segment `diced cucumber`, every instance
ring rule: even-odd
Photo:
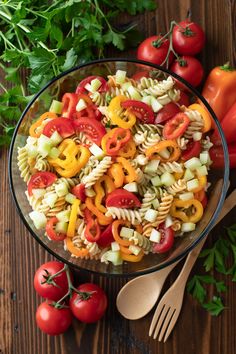
[[[137,193],[138,191],[138,186],[136,182],[131,182],[133,183],[129,183],[123,186],[123,188],[130,192]]]
[[[56,216],[60,223],[61,222],[68,222],[70,218],[70,210],[65,210],[63,211],[62,211],[56,214]]]
[[[118,266],[116,265],[120,265],[124,262],[123,261],[121,257],[120,251],[114,251],[110,250],[106,252],[103,256],[103,258],[112,263],[114,264],[112,265]]]
[[[68,227],[68,223],[66,222],[58,222],[55,227],[55,231],[58,233],[66,234],[67,232]]]
[[[34,197],[34,198],[39,199],[43,197],[45,195],[46,191],[45,189],[32,189],[32,193]]]
[[[26,145],[26,149],[27,149],[28,156],[33,158],[37,156],[38,154],[38,150],[37,146],[31,145],[33,146],[28,145],[30,146]]]
[[[147,165],[148,161],[148,159],[145,155],[141,154],[139,154],[135,159],[139,165],[143,166]]]
[[[128,89],[128,93],[129,93],[132,99],[137,100],[141,100],[142,97],[136,89],[132,86],[131,85]]]
[[[168,214],[165,220],[165,227],[167,228],[173,225],[173,220],[171,216],[169,215]]]
[[[162,185],[163,184],[159,176],[156,176],[152,178],[151,181],[152,185],[157,187]]]
[[[130,228],[124,227],[122,227],[120,232],[120,236],[128,239],[132,237],[134,233],[134,230]]]
[[[193,180],[187,181],[187,190],[190,191],[191,191],[199,187],[199,183],[198,179],[191,179]]]
[[[65,197],[65,201],[71,204],[73,204],[73,203],[76,198],[76,196],[70,193],[68,193]]]
[[[41,134],[38,140],[38,152],[43,158],[47,156],[49,154],[52,147],[52,144],[50,138],[42,134]]]
[[[47,219],[44,213],[37,211],[31,211],[33,212],[29,213],[29,216],[33,222],[36,228],[36,229],[40,230],[38,229],[44,229],[46,225],[47,221]]]
[[[151,106],[152,108],[155,113],[159,111],[163,108],[163,105],[159,103],[157,99],[154,97],[152,97],[151,100]]]
[[[76,111],[79,112],[86,108],[87,107],[87,103],[84,101],[85,100],[81,98],[81,100],[80,98],[76,106]]]
[[[141,250],[142,249],[138,246],[134,245],[130,245],[129,248],[129,249],[133,254],[137,256],[140,252]]]
[[[61,183],[56,185],[55,187],[55,191],[59,197],[62,197],[68,194],[68,188],[66,184],[67,183],[62,182]]]
[[[97,157],[104,157],[105,153],[104,152],[99,146],[94,143],[89,147],[89,149],[92,154],[93,155]]]
[[[58,198],[57,194],[55,193],[51,194],[47,195],[48,196],[44,199],[47,205],[48,205],[52,208],[53,208]]]
[[[48,155],[50,157],[54,159],[56,159],[60,154],[60,150],[55,147],[53,147],[50,151]]]
[[[53,100],[49,109],[49,113],[50,112],[57,114],[61,114],[62,113],[63,103],[59,101],[55,100]]]
[[[29,147],[33,146],[37,146],[38,139],[34,137],[28,136],[27,140],[26,141],[26,146]]]
[[[94,190],[92,189],[94,188],[86,188],[85,191],[85,193],[87,197],[91,197],[91,198],[95,196],[96,196],[96,194]]]
[[[184,175],[183,179],[186,181],[190,180],[194,178],[194,174],[188,169],[186,169]]]
[[[152,206],[155,208],[153,209],[158,209],[160,205],[160,204],[157,198],[152,201]]]
[[[193,140],[196,141],[200,141],[202,137],[202,133],[200,132],[195,132],[193,135]]]
[[[196,169],[197,174],[200,178],[200,176],[204,176],[208,175],[208,171],[206,166],[204,165],[200,166],[200,167]]]
[[[148,96],[150,95],[142,97],[141,101],[151,106],[152,98],[152,96]]]
[[[116,242],[112,242],[111,245],[111,250],[114,251],[119,251],[120,249],[120,247],[118,243]]]
[[[191,192],[187,192],[179,195],[179,199],[184,201],[192,199],[194,199],[194,194]]]
[[[162,158],[167,159],[169,159],[170,155],[170,151],[169,153],[168,149],[164,149],[160,151],[159,154]]]
[[[93,88],[92,88],[91,84],[87,83],[85,86],[85,89],[90,92],[94,92]]]
[[[149,173],[151,174],[157,172],[158,167],[160,162],[159,160],[154,160],[150,161],[146,166],[145,165],[144,172],[148,174]]]
[[[126,82],[124,83],[123,83],[121,87],[123,91],[127,91],[130,86],[131,88],[132,84],[131,82]]]
[[[126,76],[126,71],[121,70],[117,70],[115,76],[116,83],[121,85],[122,84],[125,82]]]
[[[170,186],[176,182],[174,176],[170,173],[166,171],[167,172],[164,172],[161,176],[161,180],[162,184],[164,184],[166,186]]]
[[[184,165],[187,169],[194,170],[195,170],[202,165],[200,159],[196,157],[194,157],[190,159],[184,163]]]
[[[152,229],[151,234],[149,240],[150,238],[150,241],[158,243],[160,243],[161,237],[161,233],[155,229]]]
[[[204,152],[200,153],[200,160],[203,165],[207,165],[211,163],[211,161],[210,156],[208,151],[202,151]]]
[[[102,85],[101,81],[97,78],[93,79],[91,82],[91,86],[93,90],[94,91],[96,92],[101,86]]]
[[[61,143],[61,142],[63,139],[59,133],[55,130],[51,136],[50,138],[51,144],[52,146],[56,146]]]
[[[184,232],[190,232],[195,230],[196,226],[196,224],[194,223],[189,222],[187,223],[182,223],[181,227],[181,231]]]
[[[157,211],[153,209],[149,209],[145,214],[144,218],[146,221],[153,222],[155,221],[158,214],[158,212]]]

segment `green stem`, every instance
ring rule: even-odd
[[[2,88],[2,89],[6,94],[7,92],[7,90],[1,82],[0,83],[0,88]]]

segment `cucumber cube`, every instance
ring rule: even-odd
[[[129,183],[123,186],[123,188],[130,192],[137,193],[138,191],[138,187],[136,182],[131,182],[133,183]]]
[[[43,197],[45,195],[46,191],[45,189],[32,189],[32,193],[34,197],[34,198],[39,199]]]
[[[125,82],[126,76],[126,71],[121,70],[117,70],[116,72],[115,79],[117,84],[123,84]]]
[[[61,197],[62,197],[68,194],[68,189],[67,185],[63,182],[60,182],[62,183],[56,185],[55,187],[55,191],[58,196]]]
[[[181,231],[184,232],[190,232],[195,230],[196,226],[196,224],[194,223],[188,222],[190,223],[182,223],[181,227]]]
[[[50,151],[48,155],[50,157],[54,159],[56,159],[60,154],[60,150],[55,147],[53,147]]]
[[[49,111],[56,114],[60,114],[62,113],[63,103],[59,101],[55,100],[53,100],[49,109]]]
[[[36,229],[40,230],[38,229],[44,229],[46,227],[47,219],[44,213],[36,211],[31,211],[33,212],[29,213],[29,216],[33,222],[36,228]]]
[[[91,86],[93,90],[93,91],[97,91],[101,86],[102,84],[100,80],[96,78],[91,81]]]
[[[163,184],[159,176],[156,176],[151,179],[151,184],[152,182],[153,186],[156,186],[157,187],[162,185]]]
[[[190,180],[194,178],[194,174],[190,171],[192,170],[186,169],[186,171],[185,171],[183,179],[186,181]]]
[[[119,251],[120,249],[120,247],[118,243],[116,242],[112,242],[111,245],[111,250],[114,251]]]
[[[202,165],[200,159],[196,157],[194,157],[190,159],[184,163],[184,165],[187,169],[194,170],[195,170]]]
[[[55,231],[58,233],[66,234],[67,232],[68,227],[68,223],[66,222],[58,222],[55,227]]]
[[[142,249],[138,246],[134,245],[130,245],[129,248],[129,249],[133,254],[137,256],[140,252],[141,250]]]
[[[161,233],[158,231],[154,229],[152,231],[149,240],[150,238],[150,241],[158,243],[160,243],[161,237]]]
[[[159,199],[154,199],[152,202],[152,207],[153,205],[154,209],[158,209],[160,205],[160,204],[158,200]]]
[[[65,210],[63,211],[62,211],[56,214],[56,216],[60,223],[61,222],[69,222],[70,216],[70,210]]]
[[[61,143],[61,142],[63,139],[60,134],[56,131],[54,131],[50,138],[50,139],[52,146],[56,146]]]
[[[70,193],[68,193],[65,197],[65,201],[71,204],[73,204],[73,203],[76,198],[76,196]]]
[[[158,214],[158,212],[157,211],[153,209],[149,209],[145,214],[144,218],[146,221],[153,222],[155,221]]]
[[[187,181],[187,189],[188,191],[192,191],[197,188],[199,187],[199,183],[198,179],[193,179],[189,181]]]
[[[87,107],[87,106],[86,102],[82,99],[79,99],[79,100],[76,106],[76,111],[80,112],[81,111]]]
[[[145,173],[150,174],[156,173],[160,162],[159,160],[153,160],[151,161],[145,166],[144,171]]]
[[[198,176],[201,177],[199,176],[204,176],[208,175],[208,171],[206,166],[204,165],[200,166],[202,167],[197,168],[197,169],[196,171]]]
[[[53,208],[58,198],[57,194],[55,193],[51,194],[50,194],[44,199],[46,204],[50,206],[52,208]]]
[[[166,171],[167,172],[164,172],[161,176],[161,183],[165,185],[166,186],[170,186],[176,182],[175,179],[172,174]]]
[[[154,97],[152,97],[151,100],[151,106],[152,108],[155,113],[159,111],[163,108],[163,105],[159,103],[157,99]]]
[[[194,199],[194,194],[191,192],[187,192],[179,195],[179,199],[184,201],[192,199]]]
[[[133,236],[134,232],[134,230],[126,227],[122,227],[120,232],[120,236],[125,238],[129,239]]]

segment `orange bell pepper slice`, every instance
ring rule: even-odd
[[[137,174],[134,167],[132,166],[128,160],[123,157],[117,157],[116,161],[121,164],[122,168],[124,172],[124,182],[126,183],[130,183],[136,180],[137,178]]]
[[[80,200],[79,199],[75,199],[72,205],[69,221],[67,232],[67,237],[69,237],[73,238],[75,235],[76,223],[78,216],[78,209],[80,204]]]
[[[40,132],[38,132],[35,130],[41,126],[43,121],[47,119],[54,119],[59,117],[54,113],[52,112],[45,112],[45,113],[41,115],[39,119],[30,126],[29,131],[29,135],[32,137],[37,137],[37,138],[41,135],[42,131]]]
[[[147,149],[145,153],[148,158],[151,159],[157,159],[161,161],[162,162],[170,162],[177,161],[179,158],[181,154],[181,151],[178,145],[175,140],[163,140],[165,141],[161,141],[155,145]],[[172,150],[171,155],[168,157],[170,158],[164,158],[158,153],[167,148],[171,148]]]
[[[106,175],[104,175],[95,183],[94,187],[95,193],[96,191],[95,201],[95,205],[100,212],[105,213],[107,212],[107,208],[102,205],[103,200],[104,196],[110,193],[116,189],[114,182],[113,183],[112,178]]]
[[[132,138],[128,141],[128,143],[123,146],[118,153],[118,157],[119,156],[126,158],[133,159],[135,155],[136,151],[136,146]]]
[[[188,109],[195,110],[200,114],[204,122],[204,127],[203,125],[202,132],[204,133],[208,132],[211,128],[212,123],[212,119],[210,114],[202,105],[195,103],[188,107]]]
[[[124,179],[125,177],[124,175],[122,166],[118,163],[114,163],[109,169],[107,173],[113,179],[115,187],[118,188],[122,187],[124,183]]]
[[[127,97],[122,95],[118,95],[112,99],[108,107],[108,110],[111,121],[113,124],[125,129],[128,129],[132,127],[136,122],[136,116],[129,110],[127,109],[123,114],[123,109],[121,105],[121,103],[127,101]]]
[[[200,176],[198,177],[197,177],[199,184],[199,186],[192,190],[191,191],[191,192],[196,193],[200,191],[205,187],[207,183],[207,179],[206,176]]]
[[[88,249],[84,248],[79,249],[73,245],[72,238],[68,237],[65,239],[66,245],[66,246],[69,252],[70,252],[74,255],[78,257],[83,258],[87,256],[89,252]]]
[[[97,216],[99,224],[102,225],[110,225],[108,224],[112,223],[113,219],[112,217],[107,217],[99,210],[97,208],[93,203],[92,198],[88,197],[87,197],[85,201],[85,204],[88,209],[96,216]]]
[[[143,253],[142,249],[138,255],[128,254],[121,251],[121,258],[126,261],[133,262],[137,262],[141,261],[144,255],[144,251]]]
[[[128,227],[130,226],[130,223],[128,221],[122,220],[115,220],[112,225],[112,233],[115,240],[119,245],[127,247],[127,246],[132,245],[132,242],[126,239],[121,238],[119,234],[119,229],[121,225],[124,225]]]
[[[202,217],[204,210],[202,205],[201,202],[196,199],[192,199],[185,201],[177,199],[175,199],[172,204],[170,210],[170,215],[179,219],[183,221],[184,222],[188,222],[197,223]],[[195,208],[195,212],[191,215],[187,215],[187,213],[182,209],[188,209],[193,206]]]

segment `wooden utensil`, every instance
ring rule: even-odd
[[[153,336],[155,340],[159,334],[158,340],[160,341],[164,338],[164,342],[166,341],[170,334],[178,318],[180,311],[182,307],[184,291],[188,277],[192,269],[205,242],[207,237],[205,237],[189,254],[181,271],[177,279],[164,295],[158,305],[153,317],[150,327],[149,332],[149,336]],[[219,217],[218,218],[215,225],[222,220],[227,213],[236,205],[236,190],[234,190],[225,201]]]

